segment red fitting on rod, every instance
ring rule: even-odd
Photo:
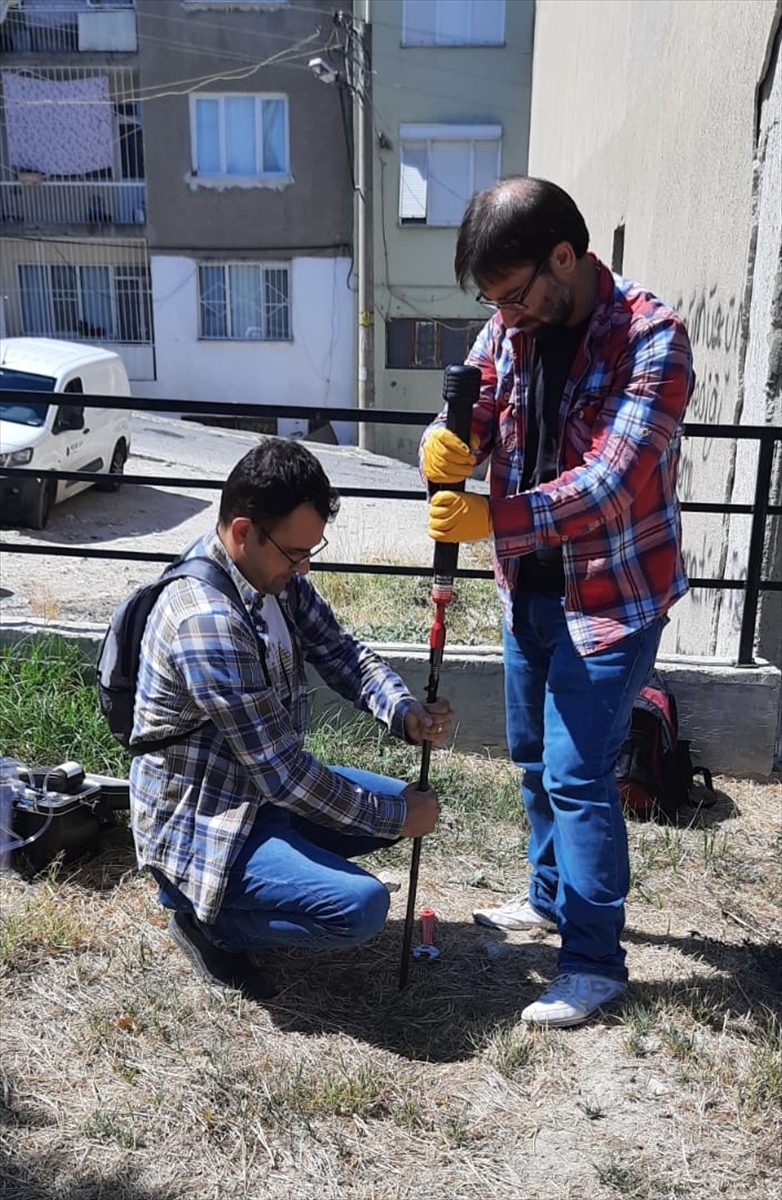
[[[444,613],[445,604],[439,601],[436,606],[436,610],[434,619],[430,629],[429,642],[430,648],[440,650],[444,649],[446,637],[445,612]]]

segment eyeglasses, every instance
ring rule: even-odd
[[[526,307],[526,299],[539,275],[542,271],[548,260],[544,258],[538,262],[530,279],[519,295],[514,299],[499,301],[488,300],[480,291],[475,298],[479,304],[494,311],[498,311],[505,308],[514,308],[521,309]]]
[[[319,545],[308,551],[296,556],[290,554],[280,546],[268,531],[261,529],[259,530],[264,536],[284,557],[288,561],[291,566],[296,567],[320,554],[328,545],[328,540],[324,537]]]

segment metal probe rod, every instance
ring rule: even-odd
[[[445,610],[453,596],[453,583],[458,561],[458,544],[437,542],[434,551],[434,573],[432,600],[435,605],[435,613],[430,632],[430,670],[427,687],[427,703],[434,703],[438,697],[440,671],[446,639],[446,623]],[[451,365],[444,371],[443,396],[447,404],[446,427],[469,445],[472,408],[480,393],[481,374],[478,368],[460,365]],[[400,991],[407,985],[411,952],[422,838],[418,837],[413,840],[399,982]],[[428,778],[432,747],[430,741],[423,741],[418,790],[428,791],[429,783]],[[464,491],[464,483],[449,485],[429,484],[429,496],[442,489]]]

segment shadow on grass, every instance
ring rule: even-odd
[[[311,956],[291,951],[276,953],[274,961],[280,992],[263,1006],[278,1029],[316,1035],[339,1032],[413,1060],[455,1062],[474,1057],[497,1029],[518,1022],[521,1009],[540,994],[541,986],[556,975],[557,939],[505,944],[500,935],[460,922],[442,922],[437,926],[441,957],[433,962],[411,962],[407,989],[398,990],[402,921],[391,921],[376,940],[356,949]],[[775,943],[731,945],[694,934],[686,939],[626,932],[627,943],[668,945],[720,972],[683,971],[677,980],[633,982],[630,996],[650,1001],[658,997],[692,1012],[699,1021],[720,1030],[726,1018],[748,1012],[758,1020],[772,1014],[782,1017],[782,1000],[779,987],[782,947]]]
[[[741,944],[728,943],[694,930],[687,936],[679,937],[668,934],[651,934],[627,929],[623,939],[627,944],[666,946],[709,966],[720,974],[702,977],[692,976],[657,984],[653,981],[639,985],[646,997],[653,993],[668,997],[675,1003],[683,1003],[687,1008],[701,1007],[708,1013],[708,1023],[719,1030],[726,1016],[749,1012],[756,1017],[769,1012],[782,1019],[782,945],[775,941],[757,942],[745,938]]]
[[[673,819],[669,820],[662,816],[658,818],[641,818],[632,813],[625,813],[630,829],[638,826],[659,824],[668,828],[689,829],[707,829],[737,818],[741,816],[741,811],[735,800],[724,790],[716,787],[712,793],[701,784],[695,784],[692,794],[693,803],[685,805],[678,811]]]
[[[375,939],[359,947],[315,955],[292,951],[276,951],[272,964],[280,991],[263,1006],[279,1030],[316,1035],[339,1032],[412,1060],[454,1062],[472,1058],[498,1028],[517,1021],[521,1009],[541,992],[541,980],[554,977],[558,944],[553,940],[506,945],[501,935],[464,922],[438,922],[437,943],[441,956],[433,961],[411,960],[407,987],[400,991],[399,982],[403,921],[392,919]]]
[[[130,1168],[113,1171],[105,1174],[87,1171],[81,1179],[63,1183],[52,1191],[53,1165],[50,1156],[43,1156],[40,1163],[33,1158],[13,1160],[13,1155],[10,1162],[6,1160],[0,1168],[0,1195],[6,1200],[110,1200],[178,1200],[177,1193],[167,1188],[149,1188],[139,1183],[135,1172]]]

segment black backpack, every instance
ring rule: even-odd
[[[692,789],[696,776],[701,775],[706,789],[712,795],[700,797],[697,807],[710,806],[716,802],[710,770],[705,767],[695,767],[692,761],[690,742],[679,737],[677,707],[673,692],[657,672],[652,672],[633,705],[630,735],[622,748],[614,770],[625,814],[642,819],[652,818],[666,822],[674,822],[681,807],[692,803]]]
[[[233,581],[217,563],[204,556],[177,560],[156,580],[139,587],[123,600],[114,611],[98,657],[97,668],[97,686],[99,707],[117,741],[134,755],[144,754],[177,743],[208,723],[208,719],[187,732],[159,740],[130,743],[141,644],[148,617],[163,588],[177,578],[194,577],[212,586],[237,606],[249,622],[249,617]]]

